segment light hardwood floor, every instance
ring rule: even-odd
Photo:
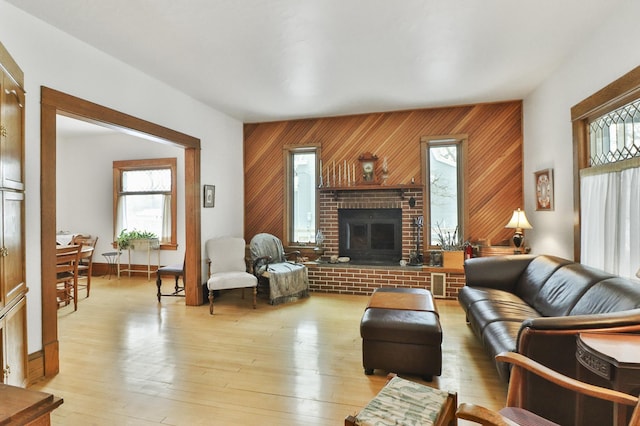
[[[64,398],[64,404],[52,413],[52,423],[58,425],[341,425],[346,415],[357,413],[385,384],[385,373],[377,370],[373,376],[363,375],[359,323],[368,297],[314,293],[308,299],[271,307],[264,298],[259,298],[257,309],[252,309],[249,294],[243,301],[240,290],[227,291],[216,300],[214,316],[209,315],[208,306],[186,307],[182,298],[163,297],[161,305],[156,301],[155,283],[144,278],[101,279],[96,277],[92,281],[91,297],[87,299],[82,292],[77,313],[69,307],[59,310],[60,372],[56,377],[36,383],[30,389],[46,391]],[[506,385],[500,381],[491,362],[465,324],[463,313],[456,301],[437,300],[444,335],[443,350],[443,373],[428,385],[457,392],[459,402],[471,402],[495,409],[502,407],[506,397]],[[423,383],[417,376],[403,377]]]

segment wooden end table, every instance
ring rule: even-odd
[[[640,334],[589,332],[578,334],[576,344],[576,358],[583,367],[609,382],[611,389],[637,396],[640,391]],[[620,404],[614,404],[614,425],[627,425],[628,407]],[[579,369],[579,379],[581,379]]]

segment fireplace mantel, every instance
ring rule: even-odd
[[[417,184],[401,185],[391,185],[369,184],[361,185],[338,187],[323,187],[319,188],[319,192],[328,192],[333,194],[334,201],[343,192],[366,191],[395,191],[399,193],[401,199],[404,199],[405,192],[411,190],[422,190],[422,185]]]

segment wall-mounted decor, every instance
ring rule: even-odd
[[[204,195],[203,193],[204,207],[207,208],[214,207],[215,203],[215,185],[204,185]]]
[[[554,209],[554,197],[553,174],[553,169],[544,169],[534,173],[535,177],[536,210],[546,211],[550,211]]]

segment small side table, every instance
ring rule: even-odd
[[[113,251],[115,252],[110,252],[102,253],[102,256],[106,259],[107,263],[107,268],[109,279],[111,279],[111,276],[117,274],[117,268],[116,270],[117,265],[116,262],[118,254],[118,252]]]
[[[638,395],[640,388],[640,335],[625,333],[602,333],[590,332],[578,334],[576,344],[576,358],[583,367],[597,375],[609,381],[611,389],[634,395]],[[614,425],[627,425],[628,406],[614,404]]]

